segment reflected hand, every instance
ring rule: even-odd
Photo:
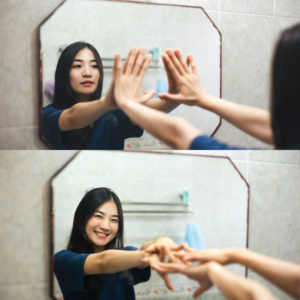
[[[179,89],[177,85],[174,77],[169,68],[165,58],[163,55],[162,58],[164,65],[168,80],[168,86],[169,84],[168,93],[171,94],[177,94],[179,93]]]
[[[174,52],[170,49],[166,49],[166,54],[163,54],[163,58],[164,64],[168,66],[168,69],[172,75],[179,89],[179,93],[174,95],[170,93],[158,93],[159,98],[166,100],[170,100],[176,102],[183,103],[190,106],[197,105],[201,106],[205,104],[208,95],[203,88],[198,77],[195,64],[193,59],[192,54],[188,54],[186,62],[184,60],[181,54],[179,49],[175,49]],[[190,64],[193,71],[190,71],[189,66]]]
[[[152,268],[158,272],[165,273],[180,273],[186,275],[191,279],[198,281],[200,286],[194,293],[194,298],[199,296],[210,288],[211,288],[213,284],[210,279],[208,275],[210,263],[201,265],[194,266],[190,266],[185,264],[180,260],[175,257],[168,247],[165,247],[165,254],[167,254],[170,262],[166,263],[161,262],[154,264]]]
[[[114,64],[113,70],[115,78],[114,94],[116,103],[118,106],[124,102],[129,101],[133,101],[137,102],[144,103],[151,99],[156,93],[156,91],[148,91],[143,94],[141,90],[141,86],[143,78],[152,58],[152,55],[148,55],[144,56],[145,52],[145,48],[140,48],[136,54],[136,48],[131,48],[127,59],[123,67],[122,66],[121,58],[119,54],[116,54]]]
[[[154,265],[160,262],[164,262],[165,258],[165,256],[164,254],[162,255],[154,253],[152,253],[145,258],[141,260],[144,264],[145,263],[149,264],[152,269]],[[167,273],[158,271],[157,272],[159,275],[164,281],[167,288],[172,291],[174,290],[171,282]]]

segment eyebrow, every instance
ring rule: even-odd
[[[84,61],[80,59],[74,59],[73,62],[75,61],[82,62]],[[91,62],[97,62],[97,60],[95,59],[91,60],[89,61]]]
[[[99,210],[94,211],[97,212],[104,215],[106,214]],[[119,218],[119,216],[117,215],[112,215],[112,217],[115,217]]]

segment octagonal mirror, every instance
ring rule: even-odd
[[[72,43],[82,41],[92,44],[98,51],[101,57],[104,68],[104,78],[102,96],[106,95],[111,82],[114,53],[120,53],[122,58],[126,58],[131,47],[146,47],[146,53],[153,53],[153,58],[142,83],[142,90],[156,90],[160,92],[166,92],[166,74],[161,57],[166,48],[179,48],[185,57],[187,53],[193,53],[200,80],[207,92],[221,98],[221,34],[204,9],[197,7],[142,2],[89,0],[67,0],[48,17],[40,26],[40,99],[39,103],[40,117],[40,138],[51,148],[51,144],[45,138],[43,134],[42,117],[42,108],[52,104],[54,91],[54,76],[58,59],[63,49]],[[221,124],[221,120],[219,116],[198,107],[181,105],[169,114],[181,116],[208,135],[213,135]],[[124,149],[147,150],[168,149],[168,147],[145,131],[141,138],[125,139]]]
[[[196,238],[201,239],[201,249],[239,247],[248,247],[249,185],[229,158],[221,157],[171,154],[165,153],[157,153],[97,151],[82,151],[57,174],[53,178],[51,184],[53,198],[51,204],[51,255],[50,259],[51,277],[50,286],[53,299],[63,299],[63,295],[53,272],[53,254],[66,248],[69,240],[73,222],[74,213],[83,196],[91,189],[101,187],[107,187],[114,191],[121,201],[124,213],[124,220],[125,246],[133,246],[140,248],[143,243],[164,236],[170,237],[178,244],[184,242],[187,230],[187,225],[192,222],[199,229],[200,235]],[[150,281],[134,286],[136,299],[192,299],[192,293],[197,287],[197,283],[181,275],[170,275],[175,291],[171,293],[156,272],[152,271]],[[207,292],[207,299],[225,299],[215,287]],[[237,265],[230,265],[229,268],[236,273],[245,276],[245,268]]]

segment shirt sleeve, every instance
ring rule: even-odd
[[[43,108],[42,112],[43,134],[44,138],[51,144],[54,149],[67,149],[70,145],[71,131],[67,131],[63,132],[60,129],[58,124],[61,113],[65,110],[61,110],[55,109],[51,104]]]
[[[245,148],[243,148],[231,147],[225,144],[223,144],[210,137],[205,135],[201,135],[201,136],[196,137],[192,142],[189,150],[245,150]]]
[[[133,125],[132,126],[131,121],[128,117],[122,110],[118,109],[114,111],[113,112],[119,121],[119,124],[122,124],[122,130],[124,131],[124,135],[126,139],[129,138],[138,138],[142,136],[144,130],[140,127],[137,125]]]
[[[92,276],[84,276],[84,264],[86,259],[89,254],[78,254],[68,250],[64,250],[59,252],[54,255],[54,272],[56,276],[62,291],[65,292],[85,292],[89,290],[90,286],[90,280]]]

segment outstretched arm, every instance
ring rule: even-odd
[[[299,300],[300,274],[300,267],[299,265],[269,257],[261,254],[259,254],[247,249],[234,249],[206,250],[204,251],[194,250],[184,245],[188,252],[184,254],[184,258],[188,261],[198,261],[202,263],[213,261],[222,264],[237,263],[245,266],[251,269],[277,286],[290,295]],[[182,254],[175,254],[175,256],[180,255]]]
[[[218,98],[205,92],[200,82],[197,73],[196,66],[190,53],[187,57],[187,62],[184,61],[179,49],[175,49],[174,52],[168,48],[163,56],[164,63],[168,65],[169,69],[173,76],[179,88],[179,94],[173,95],[169,93],[160,93],[158,97],[175,102],[198,106],[217,114],[236,127],[254,137],[268,144],[273,144],[273,132],[271,128],[271,121],[270,112],[258,108],[242,105]],[[188,68],[190,64],[192,71]]]
[[[194,280],[198,281],[200,285],[198,289],[194,293],[195,298],[199,296],[209,289],[215,284],[221,292],[230,300],[238,300],[242,299],[249,300],[275,300],[276,298],[264,287],[260,284],[250,279],[246,279],[231,272],[215,262],[211,262],[194,266],[190,266],[185,264],[174,256],[172,252],[165,246],[165,251],[172,263],[158,263],[152,267],[159,272],[178,273],[183,274]]]
[[[128,58],[126,65],[122,67],[121,59],[119,54],[115,55],[114,71],[116,75],[114,95],[117,104],[135,124],[137,124],[173,148],[178,149],[188,149],[193,139],[202,134],[199,130],[180,117],[166,115],[166,114],[140,104],[141,92],[141,82],[151,60],[151,56],[144,57],[144,55],[140,50],[136,55],[134,51],[131,51]]]

